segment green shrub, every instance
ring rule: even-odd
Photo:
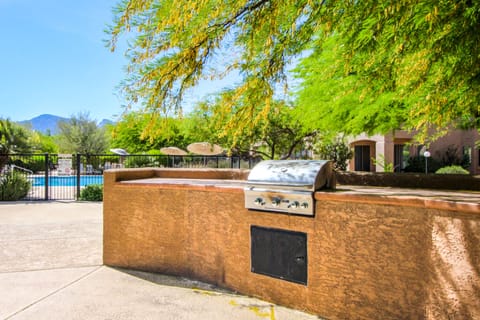
[[[42,156],[41,158],[32,157],[26,161],[22,163],[18,164],[19,166],[32,171],[34,172],[45,171],[45,160]]]
[[[332,160],[335,169],[342,171],[346,171],[348,164],[349,159],[353,158],[353,151],[344,140],[343,138],[336,138],[334,139],[324,139],[320,140],[316,145],[315,143],[314,149],[318,155],[320,159]]]
[[[26,197],[30,190],[31,186],[30,182],[22,175],[15,172],[13,172],[0,176],[0,201],[16,201]]]
[[[88,185],[83,189],[81,191],[80,196],[80,200],[87,201],[103,201],[103,185],[101,184],[91,184],[93,185]]]
[[[466,170],[460,166],[456,165],[451,165],[453,166],[447,166],[439,169],[434,173],[439,174],[469,174],[469,171]]]
[[[415,172],[424,173],[425,171],[425,157],[421,156],[417,156],[419,157],[411,157],[408,159],[408,163],[406,167],[404,169],[405,172]],[[432,173],[437,171],[437,170],[441,168],[441,162],[436,159],[432,157],[427,159],[427,163],[428,169],[428,173]]]
[[[145,154],[141,155],[132,155],[126,156],[125,165],[126,168],[131,168],[152,167],[158,167],[167,165],[167,157],[162,155],[156,155]],[[176,157],[177,161],[180,161],[180,157]],[[174,157],[169,157],[172,159]]]

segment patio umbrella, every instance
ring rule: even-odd
[[[197,142],[191,144],[187,146],[187,150],[191,152],[192,153],[200,155],[210,156],[222,154],[224,150],[219,145],[213,144],[206,142]]]
[[[184,150],[177,147],[165,147],[160,149],[161,152],[167,155],[180,156],[187,155],[188,153]]]
[[[125,150],[120,148],[116,148],[114,149],[110,149],[110,151],[116,154],[124,156],[130,154]]]
[[[110,151],[118,155],[120,155],[119,160],[119,166],[122,167],[123,167],[123,163],[125,159],[125,155],[126,156],[130,154],[125,150],[120,148],[113,148],[115,149],[110,149]]]

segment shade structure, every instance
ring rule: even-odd
[[[194,154],[210,156],[208,155],[218,155],[223,153],[224,152],[223,148],[218,145],[209,143],[207,142],[197,142],[191,144],[187,146],[187,150]]]
[[[113,148],[115,149],[110,149],[110,151],[116,154],[124,156],[129,154],[126,150],[119,148]]]
[[[168,155],[181,156],[189,154],[184,150],[177,147],[165,147],[160,149],[160,151],[164,154]]]

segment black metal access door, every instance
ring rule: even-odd
[[[304,233],[278,229],[274,229],[255,226],[251,226],[251,272],[262,274],[281,279],[307,285],[307,235]]]

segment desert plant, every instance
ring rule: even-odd
[[[155,166],[155,158],[147,155],[132,155],[134,156],[129,156],[125,162],[125,167],[127,168],[131,168],[150,167]]]
[[[443,167],[439,169],[434,173],[438,174],[469,174],[469,171],[466,170],[460,166],[456,165],[451,165],[453,166],[449,166]]]
[[[384,155],[379,153],[378,158],[372,158],[372,161],[376,167],[377,166],[382,167],[384,172],[390,173],[394,172],[394,164],[391,162],[387,162]]]
[[[21,199],[27,196],[28,192],[30,191],[31,185],[29,181],[22,175],[18,173],[14,172],[10,172],[6,174],[1,176],[0,177],[0,201],[16,201]]]
[[[80,200],[87,201],[103,201],[103,185],[101,184],[91,184],[93,185],[88,185],[83,189],[82,190],[80,194]]]
[[[331,140],[329,139],[323,139],[318,143],[316,144],[314,148],[320,158],[323,159],[332,160],[336,170],[346,171],[348,163],[348,160],[352,158],[353,153],[343,138],[336,138]]]

